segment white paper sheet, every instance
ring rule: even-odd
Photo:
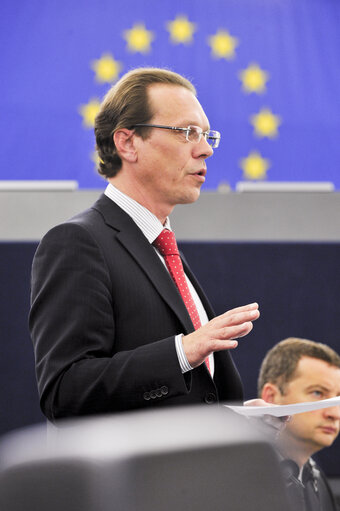
[[[271,415],[277,417],[279,417],[301,413],[334,406],[340,406],[340,396],[336,397],[323,400],[285,405],[259,406],[240,406],[224,405],[228,408],[240,414],[247,416],[256,416]]]

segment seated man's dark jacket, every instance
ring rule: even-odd
[[[296,463],[291,460],[285,460],[281,462],[282,472],[286,486],[288,499],[291,505],[291,511],[337,511],[334,497],[326,477],[322,470],[313,460],[309,460],[303,467],[302,480],[298,480],[299,469]]]
[[[30,325],[36,360],[36,371],[42,410],[49,419],[108,413],[162,406],[210,403],[242,399],[242,387],[239,375],[228,352],[215,352],[215,375],[213,381],[204,364],[182,375],[175,347],[174,336],[179,333],[187,334],[193,331],[193,326],[185,306],[170,276],[153,248],[132,219],[106,196],[102,195],[92,208],[49,231],[40,243],[33,262]],[[211,306],[184,260],[184,269],[197,291],[210,319],[214,316]]]

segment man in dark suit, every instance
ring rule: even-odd
[[[277,441],[277,445],[281,456],[283,473],[293,510],[300,511],[335,511],[336,507],[333,495],[324,474],[311,457],[322,448],[331,446],[339,433],[340,425],[340,406],[331,407],[293,415],[291,419],[281,431]],[[314,401],[340,396],[340,356],[327,345],[304,339],[296,338],[288,338],[275,345],[267,354],[261,366],[258,382],[258,395],[266,401],[280,405],[302,402]]]
[[[221,134],[210,130],[209,122],[197,98],[193,85],[179,74],[159,69],[137,69],[124,75],[106,95],[95,123],[95,130],[100,172],[109,182],[105,192],[91,208],[48,232],[39,245],[34,259],[32,273],[32,306],[30,314],[30,327],[35,352],[37,377],[42,409],[49,419],[55,420],[60,418],[182,404],[212,403],[242,399],[242,387],[239,376],[228,351],[238,345],[236,339],[249,333],[259,314],[257,303],[237,308],[215,317],[207,298],[184,260],[184,285],[195,305],[186,307],[180,286],[174,283],[162,254],[153,244],[165,228],[171,232],[168,216],[176,205],[194,202],[198,199],[206,172],[206,160],[218,145]],[[193,309],[198,321],[194,328]]]

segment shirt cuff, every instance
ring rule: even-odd
[[[175,345],[178,358],[180,366],[182,373],[185,373],[193,369],[193,368],[189,363],[185,354],[182,341],[183,334],[179,334],[175,336]]]

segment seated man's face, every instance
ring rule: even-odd
[[[278,404],[285,404],[310,401],[315,401],[335,397],[340,395],[340,368],[333,366],[322,360],[309,357],[302,357],[298,364],[295,378],[285,385],[284,394],[277,394],[275,402]],[[340,426],[340,406],[332,407],[294,415],[288,423],[282,433],[282,440],[302,448],[311,455],[324,447],[330,446],[338,435]]]

